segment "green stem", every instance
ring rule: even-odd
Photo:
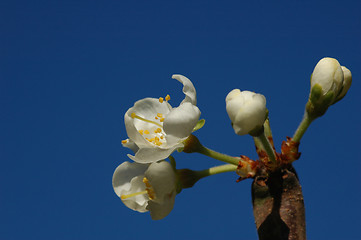
[[[201,145],[197,150],[197,152],[205,155],[218,160],[231,164],[238,166],[240,159],[241,158],[236,158],[228,155],[217,152]]]
[[[222,165],[218,166],[203,170],[197,171],[193,171],[201,178],[217,174],[222,173],[236,171],[238,167],[232,164],[224,164],[226,165]]]
[[[236,171],[237,170],[237,166],[230,164],[226,164],[206,169],[197,171],[188,169],[180,169],[176,170],[179,182],[179,187],[177,191],[179,193],[182,189],[189,188],[193,187],[196,182],[205,177],[221,173]]]
[[[312,122],[315,118],[311,118],[307,112],[305,112],[304,116],[301,122],[293,136],[292,140],[295,142],[300,142],[301,139],[304,134]]]
[[[264,128],[264,134],[268,139],[268,137],[272,137],[272,134],[270,126],[270,125],[268,117],[265,121],[264,126],[263,124]],[[258,137],[254,137],[253,135],[253,138],[255,145],[257,148],[257,149],[261,149],[265,150],[264,149],[263,145],[261,141]]]
[[[256,138],[261,142],[263,147],[267,154],[270,160],[274,163],[276,163],[276,158],[274,150],[266,136],[264,132],[263,132],[258,136],[254,138]],[[256,143],[256,140],[255,141]]]

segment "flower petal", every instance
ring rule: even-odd
[[[169,162],[165,161],[158,161],[160,162],[155,162],[151,164],[145,173],[145,177],[147,178],[154,189],[156,197],[155,201],[158,202],[157,199],[158,200],[162,201],[164,197],[175,190],[176,175],[172,167]]]
[[[174,190],[172,193],[171,193],[163,199],[162,203],[152,202],[154,201],[149,201],[148,204],[147,208],[150,212],[150,214],[153,220],[158,220],[162,219],[168,215],[172,210],[174,205],[176,193]]]
[[[124,139],[124,143],[122,140],[122,146],[125,147],[126,147],[132,150],[134,153],[138,151],[139,149],[139,148],[132,140],[128,139],[126,139],[125,141]]]
[[[129,154],[127,156],[134,161],[140,163],[149,163],[165,159],[173,152],[177,149],[183,147],[183,143],[178,143],[166,149],[150,147],[152,148],[141,148],[136,152],[135,156],[133,156]]]
[[[113,175],[112,182],[113,188],[115,193],[120,197],[131,193],[140,192],[145,190],[145,186],[142,180],[145,172],[150,164],[131,163],[126,161],[119,165],[116,169]],[[142,212],[146,211],[146,205],[147,207],[146,201],[148,200],[147,196],[141,195],[126,199],[122,199],[123,203],[128,207],[134,210]]]
[[[186,77],[182,75],[177,74],[173,74],[175,75],[172,75],[172,78],[177,80],[183,84],[183,93],[186,95],[182,103],[187,102],[189,102],[195,105],[197,104],[196,93],[195,87],[194,86],[190,80]]]
[[[144,212],[148,211],[147,208],[149,199],[147,194],[140,194],[125,199],[121,199],[124,204],[125,205],[129,208],[136,211],[140,212]],[[145,185],[143,181],[144,175],[140,175],[133,178],[130,183],[131,187],[129,191],[122,191],[122,195],[124,196],[125,195],[142,192],[146,190]]]
[[[149,166],[149,164],[129,163],[131,162],[125,161],[117,167],[113,174],[113,177],[112,182],[115,193],[120,197],[120,192],[123,188],[124,189],[128,191],[130,188],[129,182],[130,184],[131,179],[139,175],[144,175],[145,172]]]
[[[179,107],[173,108],[171,112],[166,116],[163,124],[163,128],[166,134],[168,144],[172,144],[174,141],[171,137],[180,139],[188,137],[191,133],[196,125],[199,119],[201,113],[197,106],[195,106],[188,102],[184,102]]]

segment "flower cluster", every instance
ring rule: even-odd
[[[265,96],[254,92],[235,89],[229,92],[225,99],[227,112],[234,131],[238,135],[244,135],[248,134],[253,137],[259,159],[252,160],[246,156],[234,157],[214,151],[202,145],[197,137],[191,133],[203,127],[205,120],[199,120],[201,112],[197,106],[196,90],[192,82],[184,76],[175,74],[171,77],[183,84],[184,100],[176,107],[172,107],[170,103],[170,96],[155,98],[145,98],[138,101],[124,115],[125,126],[128,138],[122,141],[123,146],[132,150],[134,154],[128,154],[129,158],[135,162],[125,161],[117,167],[113,175],[113,188],[116,194],[127,207],[138,212],[150,212],[151,218],[155,220],[164,219],[173,209],[176,195],[183,189],[192,187],[199,180],[205,177],[224,172],[234,172],[240,176],[237,181],[261,176],[266,178],[276,171],[292,167],[292,163],[300,157],[298,149],[301,138],[313,120],[325,113],[328,107],[342,99],[350,88],[352,80],[351,72],[345,67],[340,65],[336,59],[330,58],[323,58],[317,63],[311,76],[311,89],[304,116],[293,137],[287,137],[287,141],[282,143],[281,153],[277,153],[275,147],[270,126]],[[207,169],[196,171],[189,169],[176,169],[175,159],[170,155],[177,150],[186,153],[199,153],[227,163]]]
[[[169,104],[170,96],[168,95],[164,98],[145,98],[138,101],[125,113],[124,120],[127,133],[128,139],[122,141],[123,146],[131,149],[136,154],[127,156],[135,163],[125,162],[118,166],[113,175],[113,187],[115,192],[121,199],[126,206],[136,211],[143,212],[150,211],[152,219],[162,219],[172,210],[176,193],[177,179],[175,171],[169,163],[163,160],[169,157],[172,152],[185,146],[183,142],[190,135],[197,124],[200,116],[200,111],[197,106],[196,91],[191,81],[183,75],[173,75],[172,78],[177,80],[183,84],[183,91],[185,97],[178,107],[173,107]]]

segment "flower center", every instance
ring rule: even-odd
[[[137,113],[131,113],[131,117],[153,125],[154,126],[147,129],[139,129],[137,128],[139,133],[148,141],[153,144],[157,146],[161,146],[162,144],[166,142],[165,137],[166,133],[165,135],[163,128],[163,124],[162,124],[165,119],[162,113],[158,113],[154,116],[154,120],[147,119],[136,114]],[[168,94],[165,98],[166,102],[170,100],[170,96]],[[162,103],[164,102],[164,98],[160,97],[158,102]]]
[[[140,195],[142,195],[147,194],[150,200],[154,200],[156,197],[155,192],[153,188],[149,182],[149,181],[145,176],[143,179],[143,183],[145,184],[146,188],[146,190],[129,194],[123,195],[122,194],[120,198],[123,200],[126,199]]]

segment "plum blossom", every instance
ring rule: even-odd
[[[242,91],[242,92],[238,89],[234,89],[227,95],[226,100],[226,109],[230,119],[232,123],[233,128],[236,134],[241,135],[249,134],[252,131],[262,127],[266,118],[267,113],[266,104],[266,100],[263,95],[248,91]]]
[[[333,58],[325,57],[320,60],[315,67],[313,72],[311,76],[311,93],[313,88],[317,87],[321,89],[321,95],[319,100],[322,100],[326,95],[333,94],[333,98],[332,98],[331,102],[333,102],[341,91],[343,86],[344,77],[342,68],[337,60]]]
[[[158,220],[167,216],[173,208],[176,194],[176,176],[172,167],[168,162],[164,161],[155,162],[150,164],[131,163],[126,161],[119,165],[114,172],[112,182],[114,191],[128,208],[140,212],[145,212],[149,211],[153,220]]]
[[[196,91],[191,81],[183,75],[173,75],[172,78],[177,80],[183,84],[183,91],[185,97],[178,107],[173,107],[169,104],[170,96],[168,95],[164,98],[145,98],[138,101],[125,113],[124,120],[127,133],[129,138],[122,141],[123,146],[130,148],[135,152],[135,156],[128,154],[128,157],[137,162],[142,163],[149,163],[161,160],[167,158],[174,150],[184,147],[183,141],[191,134],[199,119],[200,115],[200,111],[196,105]]]

